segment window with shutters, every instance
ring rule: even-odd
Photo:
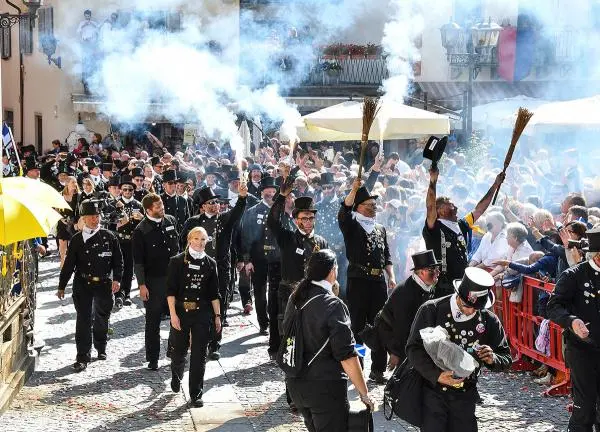
[[[2,28],[0,31],[0,39],[1,59],[9,59],[11,56],[11,28],[9,27],[7,28]]]
[[[20,52],[24,54],[32,54],[33,50],[32,24],[30,17],[26,16],[20,17],[19,26]]]
[[[38,50],[43,51],[44,44],[45,44],[54,39],[53,16],[53,7],[46,7],[38,10],[38,19],[37,23],[38,27]]]

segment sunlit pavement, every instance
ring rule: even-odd
[[[240,301],[234,302],[231,312],[230,327],[224,329],[224,343],[221,360],[207,363],[205,386],[204,407],[191,409],[187,406],[187,376],[182,384],[182,392],[174,395],[169,388],[170,376],[169,359],[161,360],[159,372],[146,371],[144,359],[144,310],[134,289],[134,304],[111,315],[111,325],[114,331],[107,349],[108,361],[93,361],[83,373],[75,374],[71,369],[75,354],[74,335],[75,313],[68,287],[66,299],[61,301],[55,297],[58,275],[58,257],[53,255],[40,261],[40,281],[36,319],[36,338],[44,340],[45,344],[34,374],[0,421],[2,431],[69,431],[301,431],[305,430],[301,418],[291,413],[287,406],[281,372],[267,356],[267,337],[259,335],[255,315],[242,316]],[[485,403],[477,408],[480,431],[565,431],[568,418],[566,398],[545,398],[540,396],[542,388],[524,374],[486,374],[481,377],[480,392]],[[375,414],[376,431],[414,431],[396,420],[386,421],[381,410],[383,388],[369,385],[380,407]],[[168,321],[161,326],[165,347],[168,333]],[[352,391],[353,404],[361,405]]]

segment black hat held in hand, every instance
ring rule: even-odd
[[[448,138],[447,136],[442,137],[441,139],[431,135],[423,151],[423,157],[432,161],[432,168],[436,167],[443,154],[447,144]]]

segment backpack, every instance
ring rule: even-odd
[[[422,425],[423,410],[422,403],[422,392],[424,380],[420,374],[410,364],[406,358],[403,363],[397,367],[385,386],[383,406],[384,416],[389,422],[395,413],[399,418],[418,428]]]
[[[302,325],[302,311],[314,299],[324,295],[320,294],[312,297],[304,303],[302,307],[298,308],[294,306],[292,315],[284,327],[281,342],[276,357],[276,361],[279,366],[289,378],[299,378],[305,369],[304,360],[304,345]],[[306,365],[306,369],[312,364],[328,343],[330,339],[328,338],[317,352]]]

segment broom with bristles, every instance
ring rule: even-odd
[[[520,107],[518,113],[513,132],[511,143],[505,158],[503,173],[505,174],[509,166],[513,156],[518,141],[522,133],[529,122],[534,113],[524,108]],[[499,192],[501,185],[501,183],[496,190],[493,200],[492,205],[495,205]]]
[[[379,102],[379,98],[365,97],[363,103],[363,115],[362,119],[363,123],[362,129],[361,150],[359,163],[358,178],[361,178],[368,142],[369,133],[375,118],[380,109]]]

